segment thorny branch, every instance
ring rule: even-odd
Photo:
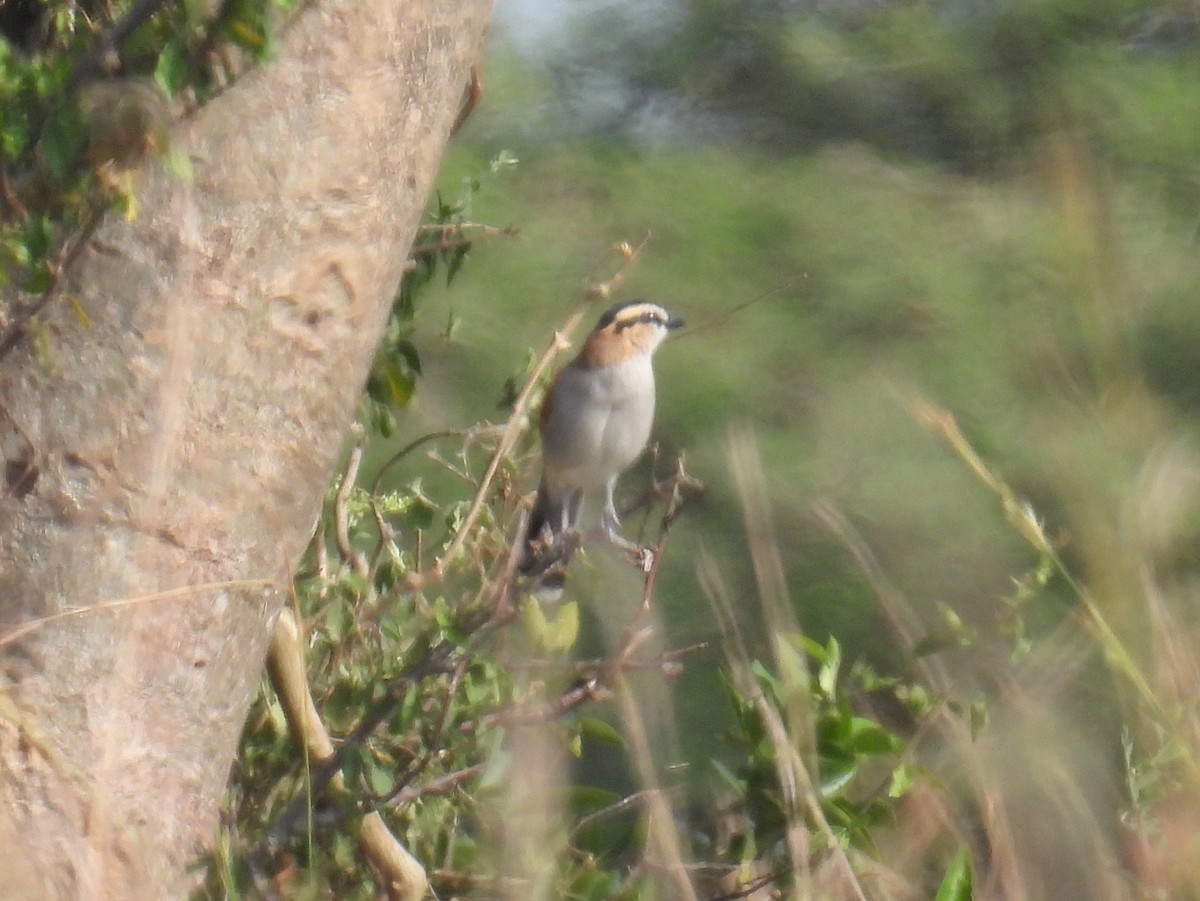
[[[524,512],[505,552],[497,558],[478,598],[485,601],[462,612],[447,638],[442,639],[391,680],[348,735],[325,753],[315,754],[308,793],[294,799],[271,826],[265,852],[277,850],[305,819],[313,799],[340,775],[348,754],[363,748],[381,724],[391,718],[411,688],[431,678],[448,680],[441,690],[446,695],[441,718],[425,741],[428,749],[407,764],[387,796],[362,799],[361,810],[375,811],[382,805],[399,807],[427,794],[449,792],[480,773],[482,765],[466,766],[418,785],[419,778],[435,762],[440,741],[451,722],[450,711],[462,676],[487,636],[516,616],[512,600],[515,570],[524,529]],[[681,457],[671,477],[656,481],[623,511],[627,512],[665,502],[639,605],[612,658],[579,665],[579,678],[556,697],[539,704],[524,704],[492,712],[456,727],[463,733],[499,726],[526,725],[552,722],[591,701],[610,695],[632,671],[655,669],[669,678],[678,673],[681,658],[701,650],[702,645],[664,651],[648,657],[637,654],[655,632],[649,621],[652,594],[671,525],[686,502],[704,489],[701,483],[687,473]],[[424,444],[452,436],[472,442],[484,436],[495,440],[486,470],[477,484],[466,513],[437,563],[430,570],[409,572],[407,587],[418,591],[444,578],[452,564],[461,562],[461,552],[474,531],[484,505],[490,501],[497,471],[528,423],[528,407],[540,379],[557,354],[568,346],[564,335],[577,327],[592,299],[610,296],[645,246],[645,241],[635,248],[625,244],[618,248],[625,262],[611,278],[587,288],[585,296],[533,367],[505,424],[464,431],[431,433],[409,444],[380,467],[370,493],[374,499],[386,472]],[[352,548],[348,524],[348,502],[361,459],[361,448],[350,455],[342,484],[334,499],[337,552],[357,569],[372,572],[390,545],[387,520],[372,500],[372,510],[381,533],[374,564]]]
[[[670,650],[651,658],[636,658],[635,653],[654,633],[646,623],[654,581],[670,527],[686,500],[696,496],[699,482],[684,471],[681,460],[676,474],[662,485],[661,491],[669,500],[661,521],[651,569],[645,576],[642,601],[612,660],[601,661],[590,676],[579,680],[556,698],[539,705],[529,705],[493,712],[477,721],[460,725],[460,731],[473,731],[497,726],[530,725],[554,721],[588,702],[608,696],[614,686],[630,671],[656,668],[669,675],[682,657],[700,650],[702,646]],[[320,755],[310,777],[310,796],[319,795],[339,773],[348,753],[363,746],[379,726],[392,716],[411,686],[433,676],[451,676],[450,697],[455,692],[455,672],[460,676],[486,634],[510,620],[514,612],[511,607],[498,614],[496,607],[468,614],[456,631],[459,642],[444,639],[417,662],[390,681],[383,696],[369,709],[352,732],[328,755]],[[304,819],[311,797],[302,794],[292,801],[270,830],[269,848],[278,848]],[[431,789],[412,786],[415,780],[434,760],[437,740],[433,740],[429,751],[411,766],[399,780],[389,803],[394,807],[400,798],[415,799]],[[511,586],[516,556],[515,545],[508,553],[502,568]],[[440,736],[448,722],[445,712],[434,734]]]

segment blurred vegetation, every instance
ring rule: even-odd
[[[1051,0],[821,3],[685,0],[642,7],[617,2],[582,6],[567,29],[532,38],[498,31],[484,68],[486,99],[452,147],[365,395],[356,447],[297,580],[295,605],[308,630],[310,680],[320,714],[339,736],[346,790],[306,795],[311,774],[266,686],[250,720],[203,896],[371,897],[380,892],[352,838],[365,813],[377,810],[429,871],[438,897],[1016,899],[1198,899],[1197,590],[1200,168],[1200,12],[1189,2]],[[505,594],[504,565],[537,464],[521,387],[539,390],[535,361],[587,289],[612,273],[611,246],[650,237],[620,294],[651,297],[687,317],[691,328],[659,353],[658,452],[621,480],[625,499],[669,480],[679,454],[708,490],[683,508],[652,584],[599,548],[573,563],[567,603],[550,609]],[[0,80],[28,112],[4,119],[5,176],[43,170],[35,121],[69,94],[69,57],[6,47]],[[83,218],[65,212],[62,186],[36,216],[5,214],[9,280],[39,290],[36,274]],[[184,67],[148,52],[142,75],[180,70],[201,103],[210,85],[191,43],[205,34],[163,21],[157,27]],[[663,498],[625,518],[628,531],[656,540]],[[509,446],[499,422],[520,430]]]

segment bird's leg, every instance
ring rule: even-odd
[[[616,479],[614,478],[605,483],[605,504],[601,519],[601,527],[608,542],[631,555],[636,563],[643,571],[647,572],[652,568],[654,555],[651,549],[630,540],[621,535],[618,530],[620,522],[615,506],[614,495]]]
[[[615,543],[626,541],[619,534],[618,529],[621,523],[615,507],[614,494],[616,478],[608,480],[605,484],[605,501],[601,519],[601,524],[607,538]]]

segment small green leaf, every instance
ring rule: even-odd
[[[382,368],[382,375],[388,390],[388,397],[396,407],[401,408],[407,405],[415,390],[416,380],[412,371],[390,360]]]
[[[63,180],[71,174],[83,148],[84,140],[84,129],[77,109],[73,107],[64,107],[50,117],[45,126],[39,145],[40,150],[52,175]]]
[[[831,637],[830,642],[831,647],[827,651],[828,659],[820,666],[817,676],[818,685],[823,693],[832,700],[836,698],[838,678],[841,660],[840,655],[840,649]]]
[[[420,357],[416,347],[410,340],[400,340],[396,344],[394,349],[396,353],[413,373],[420,375],[422,371]]]
[[[167,172],[186,182],[194,182],[194,168],[188,154],[179,148],[171,147],[162,156],[163,166]]]
[[[412,498],[411,502],[405,507],[405,522],[408,528],[413,531],[426,530],[432,526],[436,508],[423,498],[418,496]]]
[[[525,605],[521,611],[522,626],[528,638],[532,640],[538,647],[545,647],[547,633],[549,628],[547,620],[539,603],[535,600]]]
[[[822,797],[831,798],[837,795],[848,786],[858,772],[857,763],[853,757],[848,757],[843,759],[829,760],[822,760],[820,790]]]
[[[965,845],[959,851],[951,862],[935,897],[935,901],[972,901],[973,891],[969,849]]]
[[[371,791],[377,796],[385,796],[391,792],[395,783],[392,773],[377,761],[371,760],[366,770],[368,784]]]
[[[557,612],[546,634],[546,647],[547,651],[564,653],[570,650],[575,644],[579,629],[579,613],[578,604],[573,601],[562,605]]]
[[[88,328],[91,326],[91,319],[78,297],[78,296],[72,293],[67,295],[67,299],[81,327]]]
[[[850,726],[850,742],[852,750],[856,753],[866,755],[874,755],[891,753],[898,750],[900,743],[896,737],[874,721],[861,717],[853,717]]]
[[[349,603],[340,599],[336,599],[330,603],[325,612],[324,620],[325,628],[329,636],[329,640],[334,644],[340,643],[349,632],[353,619]]]
[[[942,630],[936,630],[927,634],[916,642],[911,649],[911,653],[918,658],[930,656],[945,651],[960,648],[961,642],[957,636]]]
[[[903,797],[912,787],[915,782],[914,774],[909,764],[902,764],[893,770],[887,792],[888,797],[895,799]]]
[[[157,59],[153,75],[155,82],[167,97],[176,97],[187,84],[189,75],[187,61],[180,43],[172,41],[163,48]],[[185,2],[185,6],[192,5]]]
[[[593,716],[584,715],[579,717],[581,732],[585,737],[602,743],[619,747],[625,747],[625,742],[621,734],[608,722]]]

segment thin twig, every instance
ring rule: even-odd
[[[767,290],[746,301],[720,312],[693,325],[690,322],[686,329],[671,337],[672,344],[702,332],[722,325],[735,315],[756,304],[779,294],[803,279],[807,279],[807,274],[802,274]]]
[[[77,90],[83,82],[99,75],[111,74],[114,62],[119,63],[119,58],[114,61],[114,56],[139,27],[147,21],[162,7],[166,5],[167,0],[136,0],[132,6],[106,29],[91,49],[74,66],[69,76],[66,88],[69,95]]]
[[[596,822],[623,812],[636,805],[643,805],[647,800],[650,791],[640,790],[624,797],[617,801],[580,818],[572,827],[570,833],[570,839],[574,839],[581,831]]]
[[[38,315],[58,296],[64,275],[77,259],[93,236],[103,220],[103,210],[92,210],[80,230],[67,240],[59,251],[58,258],[51,268],[49,284],[32,306],[22,312],[8,328],[0,340],[0,360],[6,358],[28,334],[28,325]]]
[[[386,802],[391,808],[400,809],[425,796],[447,794],[466,782],[483,774],[487,764],[479,763],[435,778],[419,786],[407,786]]]
[[[426,748],[425,753],[411,763],[394,783],[389,792],[380,797],[368,799],[368,803],[373,806],[390,801],[403,792],[413,780],[429,767],[442,744],[442,739],[454,708],[453,701],[465,672],[468,660],[463,657],[455,667],[445,693],[446,699],[437,723],[425,743]]]
[[[276,583],[268,579],[244,579],[220,581],[183,586],[139,596],[98,603],[89,606],[72,608],[29,621],[0,635],[0,647],[6,646],[45,626],[55,622],[96,613],[109,612],[161,601],[178,599],[204,591],[236,590],[268,587]]]
[[[341,483],[335,495],[333,514],[336,544],[342,560],[352,568],[357,575],[365,577],[370,573],[370,566],[364,554],[353,546],[349,534],[349,502],[355,486],[363,454],[363,445],[357,442],[350,452]]]

